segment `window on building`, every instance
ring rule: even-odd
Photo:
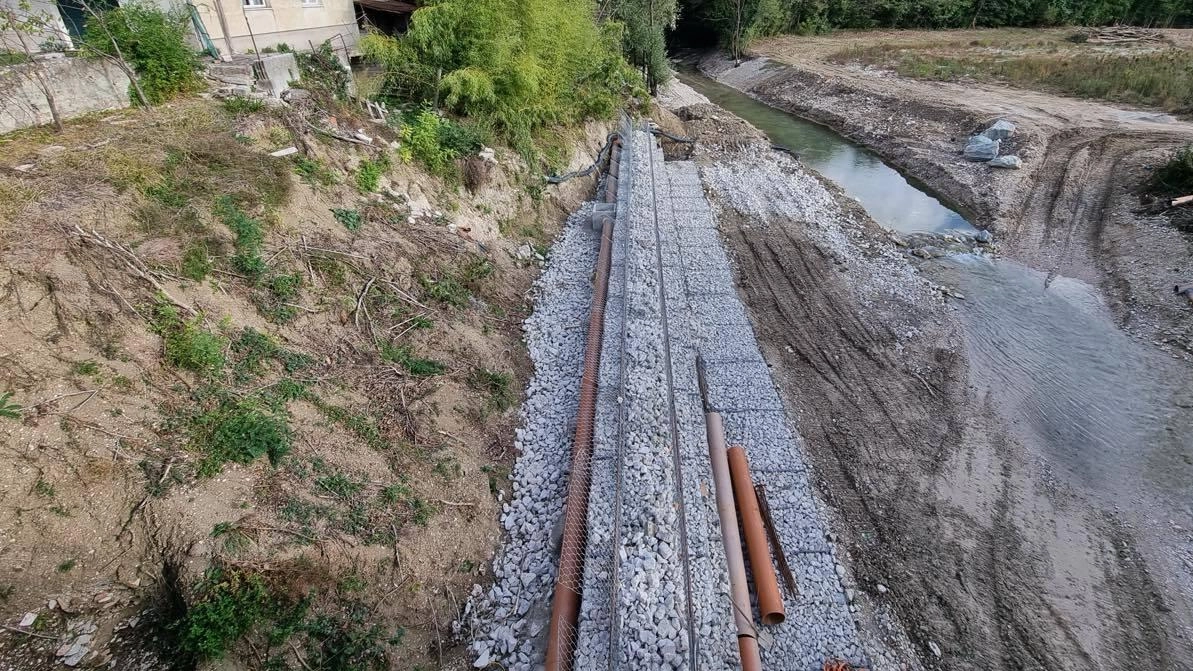
[[[244,7],[249,8],[264,8],[268,6],[267,0],[242,0]]]
[[[322,0],[302,0],[302,7],[319,7],[323,5]]]

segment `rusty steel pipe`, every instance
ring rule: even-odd
[[[736,444],[728,449],[728,461],[736,503],[754,580],[754,584],[758,600],[761,621],[767,625],[777,625],[785,620],[784,604],[773,565],[757,496],[754,489],[745,450]]]
[[[590,468],[605,310],[611,261],[614,220],[607,217],[603,222],[586,343],[569,479],[566,494],[559,566],[554,589],[545,661],[545,671],[569,671],[572,667],[576,639],[584,556],[587,538],[587,521],[591,473]],[[610,156],[610,162],[620,159],[620,138],[616,138]],[[616,179],[609,179],[613,186],[605,191],[610,203],[616,201]]]

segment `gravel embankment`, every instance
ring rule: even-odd
[[[636,132],[624,161],[602,353],[583,602],[576,649],[576,669],[737,669],[736,640],[695,367],[697,351],[707,360],[711,402],[725,417],[729,443],[745,445],[757,480],[765,483],[778,530],[799,585],[799,595],[786,600],[788,620],[761,635],[766,669],[819,669],[827,658],[843,658],[858,666],[870,662],[857,635],[822,510],[808,479],[806,465],[756,341],[749,318],[734,289],[731,271],[695,163],[664,163],[662,153],[646,132]],[[494,661],[509,669],[530,669],[539,664],[558,551],[557,529],[563,499],[597,237],[572,218],[539,285],[535,314],[526,327],[536,374],[528,391],[513,495],[503,520],[511,537],[494,563],[495,586],[475,600],[473,642],[478,664]]]

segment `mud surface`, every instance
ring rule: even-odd
[[[736,279],[810,456],[820,493],[836,513],[858,586],[867,594],[875,628],[896,645],[904,633],[914,649],[910,664],[953,669],[1052,669],[1183,668],[1189,652],[1187,492],[1160,477],[1188,461],[1186,397],[1189,368],[1179,344],[1188,322],[1183,307],[1166,301],[1168,274],[1189,270],[1186,244],[1161,222],[1132,213],[1141,165],[1177,139],[1185,128],[1053,137],[1061,124],[1026,125],[1023,153],[1049,166],[993,176],[959,160],[952,142],[989,117],[978,110],[937,107],[929,97],[874,100],[875,92],[808,70],[742,74],[738,83],[759,98],[825,121],[959,203],[975,225],[995,230],[1004,251],[1028,264],[1022,291],[990,310],[988,301],[944,302],[898,291],[864,259],[889,246],[880,228],[837,190],[837,215],[854,221],[851,251],[824,244],[824,216],[806,216],[798,203],[776,203],[767,217],[722,199],[719,220],[737,266]],[[750,134],[722,110],[698,105],[679,112],[705,147],[699,161],[730,164],[740,174],[764,180],[768,149],[733,136]],[[1037,304],[1059,292],[1088,348],[1080,371],[1059,366],[1005,321],[1017,309],[1029,319],[1032,306],[1055,319],[1062,304]],[[920,268],[933,281],[962,287],[957,267]],[[987,277],[966,271],[965,295],[998,291]],[[1010,379],[992,374],[1022,352],[1036,352]],[[1086,474],[1053,466],[1089,461]],[[984,342],[971,336],[981,322],[992,328]],[[1049,447],[1090,450],[1089,455],[1048,452]],[[1159,459],[1145,459],[1147,446],[1158,446]],[[1015,394],[1038,399],[1015,406]],[[1033,417],[1023,408],[1052,410]],[[1088,385],[1089,397],[1070,392]]]

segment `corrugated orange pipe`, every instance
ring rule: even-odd
[[[785,611],[770,553],[757,497],[754,490],[747,457],[743,447],[735,445],[728,449],[728,460],[735,498],[751,566],[761,619],[764,624],[776,625],[785,621]]]
[[[576,640],[581,585],[583,580],[583,565],[587,536],[588,499],[591,480],[591,458],[605,310],[611,259],[613,220],[608,217],[603,223],[586,344],[571,462],[564,513],[559,569],[555,583],[545,661],[545,671],[567,671],[571,669]],[[606,191],[606,199],[612,203],[616,197],[616,180],[611,189]],[[611,161],[619,158],[620,137],[611,152]]]

